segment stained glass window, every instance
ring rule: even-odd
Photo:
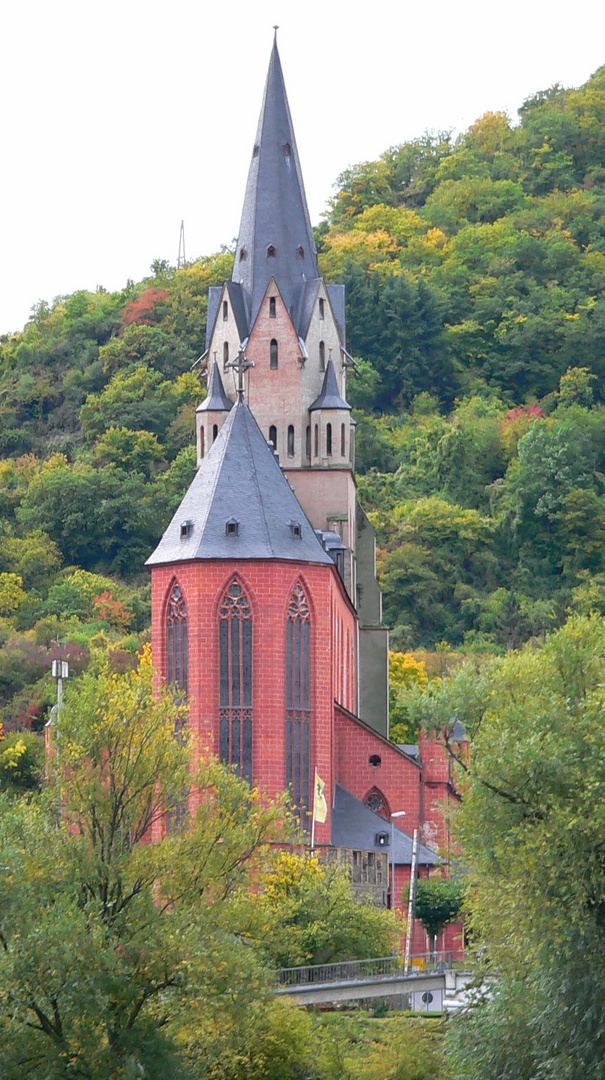
[[[176,686],[187,694],[188,684],[188,632],[186,604],[180,586],[175,582],[171,589],[167,608],[166,625],[167,633],[166,637],[167,647],[167,681],[169,685]]]
[[[220,720],[219,753],[221,761],[234,765],[240,776],[252,783],[252,632],[252,614],[249,601],[239,581],[235,578],[224,595],[220,609]]]
[[[310,681],[310,614],[307,600],[302,586],[298,584],[293,591],[288,610],[286,634],[287,656],[286,691],[286,756],[287,784],[291,792],[294,805],[298,808],[305,824],[306,813],[310,808],[310,722],[311,718]]]

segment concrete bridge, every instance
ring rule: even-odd
[[[278,986],[275,993],[289,995],[298,1004],[307,1005],[387,997],[405,994],[411,995],[411,1007],[439,1009],[460,1006],[459,996],[473,977],[461,961],[455,963],[451,953],[437,953],[412,957],[406,971],[403,957],[397,956],[367,960],[284,969],[277,971]]]

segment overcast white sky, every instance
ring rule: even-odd
[[[352,0],[232,0],[210,3],[205,0],[53,0],[5,0],[0,10],[0,99],[3,104],[0,176],[0,333],[21,328],[35,301],[101,285],[113,290],[145,275],[154,257],[176,261],[180,222],[185,219],[187,258],[210,253],[235,236],[275,23],[313,221],[317,223],[338,173],[351,164],[376,157],[386,148],[434,128],[463,130],[486,110],[507,110],[512,117],[525,97],[556,82],[579,86],[605,59],[605,5],[602,0],[586,0],[580,5],[521,0],[489,5],[486,0],[356,3]]]

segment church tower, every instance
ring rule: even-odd
[[[381,618],[381,594],[376,578],[374,532],[356,499],[354,429],[345,383],[354,363],[346,352],[344,287],[326,283],[320,275],[277,47],[274,43],[247,185],[232,279],[210,290],[206,356],[208,391],[196,414],[198,470],[149,562],[152,581],[152,648],[157,676],[186,698],[193,745],[199,754],[212,754],[270,796],[289,790],[303,826],[309,830],[314,771],[325,781],[327,820],[316,822],[315,840],[326,856],[349,866],[353,885],[379,903],[402,905],[412,862],[412,832],[420,829],[419,862],[425,875],[438,859],[430,844],[447,841],[447,805],[456,796],[442,746],[397,746],[388,740],[388,637]]]
[[[308,520],[337,568],[357,616],[355,631],[356,675],[355,713],[379,734],[388,735],[388,633],[382,622],[381,596],[375,574],[375,543],[373,530],[356,499],[354,425],[346,398],[346,380],[355,363],[346,351],[344,286],[326,283],[320,275],[302,175],[277,45],[274,41],[257,132],[253,148],[231,281],[210,290],[206,350],[209,395],[197,410],[198,465],[202,464],[227,419],[236,397],[236,368],[245,357],[244,397],[266,440],[270,442]]]

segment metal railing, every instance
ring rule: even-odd
[[[354,981],[374,982],[396,976],[404,977],[405,964],[403,956],[396,955],[389,957],[278,969],[275,974],[279,986],[284,987],[330,984]],[[435,952],[415,955],[410,958],[408,976],[451,970],[454,965],[453,952]]]

